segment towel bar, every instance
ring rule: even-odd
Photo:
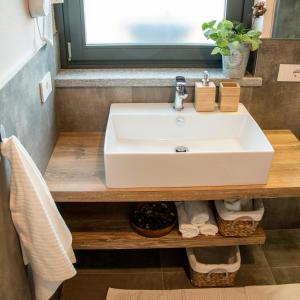
[[[6,137],[5,129],[3,125],[1,123],[0,128],[0,143],[2,143]]]

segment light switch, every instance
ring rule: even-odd
[[[279,70],[278,77],[277,81],[292,82],[300,82],[300,65],[288,64],[280,64]]]
[[[44,104],[52,91],[52,85],[51,74],[49,71],[42,80],[39,85],[40,89],[40,95],[42,104],[43,102]]]

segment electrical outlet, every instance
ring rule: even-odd
[[[300,65],[286,64],[280,64],[278,76],[277,81],[294,82],[300,82]]]
[[[40,90],[41,103],[45,103],[47,99],[52,91],[52,85],[51,74],[52,73],[48,72],[39,84]]]

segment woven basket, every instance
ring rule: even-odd
[[[222,287],[233,286],[235,282],[235,278],[238,271],[230,273],[229,273],[225,270],[216,269],[208,273],[201,273],[195,272],[190,266],[190,276],[191,282],[194,286],[201,287]]]
[[[230,221],[222,219],[217,212],[217,221],[219,229],[220,234],[224,236],[231,237],[244,237],[253,235],[259,223],[258,221],[254,221],[251,217],[246,217],[248,216],[238,218],[233,221]]]
[[[235,281],[236,274],[240,268],[241,260],[240,252],[238,246],[229,246],[225,247],[217,247],[195,248],[188,248],[187,253],[190,269],[190,276],[191,282],[194,286],[201,287],[220,287],[233,286]]]

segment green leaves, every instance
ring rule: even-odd
[[[216,47],[212,50],[211,55],[214,55],[219,54],[221,49],[218,47]]]
[[[233,48],[238,49],[240,49],[240,42],[238,41],[234,41],[230,44],[232,44]]]
[[[220,54],[224,56],[231,56],[231,52],[229,47],[224,47],[226,48],[221,48],[220,50]]]
[[[228,41],[228,40],[224,38],[220,38],[216,40],[216,45],[221,48],[227,47],[229,42]]]
[[[251,51],[256,51],[259,47],[261,43],[262,43],[260,39],[253,39],[251,42]]]
[[[232,30],[233,26],[234,26],[232,22],[228,20],[224,20],[220,22],[219,22],[217,26],[217,29],[222,30]]]
[[[206,38],[215,41],[216,47],[212,51],[212,55],[220,54],[224,56],[231,56],[230,46],[236,49],[240,49],[241,45],[243,44],[250,47],[251,50],[254,51],[258,49],[261,43],[260,36],[261,38],[261,32],[254,30],[248,29],[241,23],[236,21],[232,22],[228,20],[224,20],[218,23],[214,20],[212,21],[203,23],[202,29]]]
[[[255,30],[251,30],[247,32],[247,35],[250,37],[255,37],[259,38],[261,36],[261,32]]]
[[[230,56],[231,54],[230,48],[229,47],[219,48],[221,47],[216,47],[212,50],[211,55],[213,55],[220,54],[224,56]]]
[[[216,23],[216,20],[214,20],[212,21],[203,23],[202,26],[202,30],[205,31],[205,30],[213,28]]]

